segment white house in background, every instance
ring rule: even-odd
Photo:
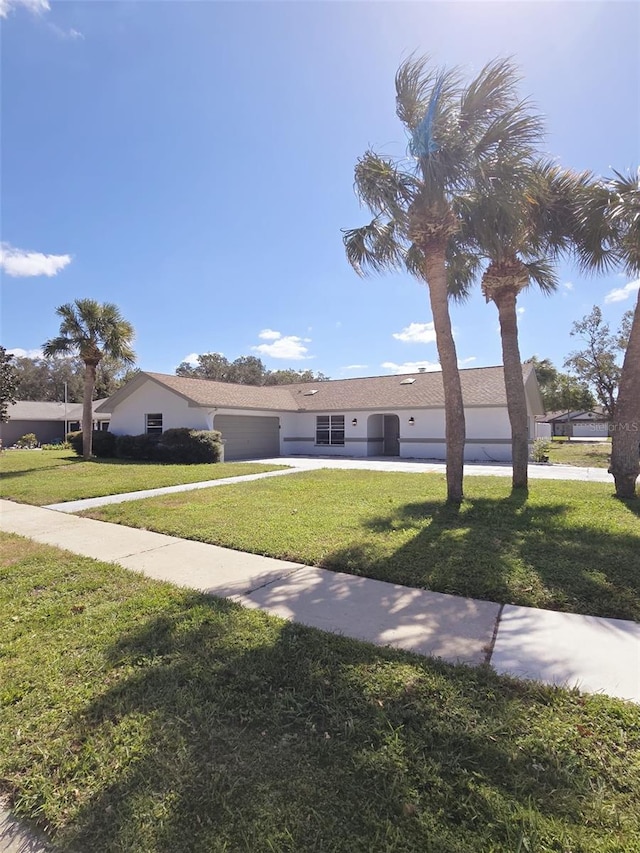
[[[567,424],[569,420],[571,435],[575,437],[605,439],[609,436],[609,419],[601,407],[597,407],[593,410],[587,411],[557,412],[550,413],[542,420],[551,426],[551,436],[564,436],[568,435]]]
[[[220,431],[225,441],[225,460],[280,456],[307,455],[367,457],[378,456],[445,459],[445,425],[442,375],[438,372],[358,378],[276,386],[241,385],[162,374],[141,372],[98,407],[97,413],[111,414],[110,431],[116,434],[162,433],[165,429],[181,427]],[[460,370],[466,421],[466,461],[511,461],[511,435],[507,409],[503,370],[502,366]],[[534,371],[529,363],[523,366],[531,440],[535,434],[535,418],[545,412]]]
[[[7,406],[8,422],[0,424],[0,438],[4,447],[10,447],[24,435],[31,433],[35,435],[39,444],[63,442],[67,433],[81,429],[83,403],[44,402],[36,401],[18,401]],[[97,430],[108,430],[110,416],[106,412],[96,416],[97,406],[107,400],[99,400],[92,403],[94,415],[93,427]]]

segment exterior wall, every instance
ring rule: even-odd
[[[12,447],[24,434],[34,433],[39,443],[44,444],[60,441],[64,441],[65,435],[65,425],[63,421],[10,420],[6,423],[0,424],[0,436],[3,447]]]
[[[382,414],[397,414],[400,422],[400,457],[444,460],[446,455],[444,409],[416,409],[418,410],[377,413],[359,411],[345,411],[345,446],[315,445],[316,413],[281,413],[281,452],[282,456],[297,455],[345,456],[356,457],[377,456],[383,454],[382,433]],[[468,409],[466,413],[467,442],[465,448],[465,460],[470,461],[511,461],[511,439],[510,426],[506,408],[486,408]],[[408,423],[413,416],[414,424]],[[357,425],[351,424],[355,417]]]
[[[535,429],[535,438],[552,438],[552,426],[550,423],[542,422],[537,422]]]
[[[466,440],[464,456],[465,461],[492,462],[507,462],[511,460],[511,433],[507,410],[501,407],[466,408]],[[400,455],[404,458],[421,458],[442,460],[446,459],[445,422],[444,409],[437,410],[418,410],[414,413],[403,413],[400,415],[401,431]],[[410,414],[415,422],[412,426],[407,424]]]
[[[608,426],[608,422],[595,422],[574,422],[573,427],[573,433],[574,437],[590,437],[596,439],[603,439],[608,437],[609,433]]]
[[[367,456],[367,419],[370,413],[357,411],[331,412],[331,414],[345,414],[345,446],[315,445],[316,427],[316,415],[324,413],[303,413],[289,412],[280,414],[281,430],[281,452],[282,456],[297,455],[308,455],[362,457]],[[352,422],[355,417],[358,423],[353,427]]]
[[[138,435],[145,432],[145,414],[163,413],[163,430],[172,428],[187,427],[194,429],[212,429],[213,412],[189,406],[185,399],[149,380],[124,400],[114,410],[111,417],[110,431],[117,435]]]

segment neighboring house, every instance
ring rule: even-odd
[[[550,413],[541,421],[550,425],[552,436],[568,436],[568,421],[570,425],[571,435],[575,437],[587,437],[597,439],[607,438],[609,434],[609,419],[601,407],[597,407],[593,410],[589,411],[555,412]]]
[[[26,401],[18,401],[8,407],[8,422],[0,424],[0,436],[3,447],[10,447],[24,435],[31,433],[36,435],[38,443],[43,444],[64,441],[67,432],[81,429],[82,413],[83,404],[73,403]],[[107,400],[98,400],[93,402],[94,418],[94,429],[106,431],[109,427],[110,414],[106,413],[96,415],[96,407]]]
[[[225,459],[230,460],[284,455],[389,456],[445,459],[445,424],[442,376],[440,372],[347,379],[278,386],[259,387],[141,372],[97,408],[98,415],[112,413],[110,430],[116,434],[161,434],[164,430],[177,427],[220,430],[225,441]],[[509,461],[511,457],[511,432],[507,411],[503,367],[460,370],[466,419],[465,458],[469,461]],[[528,407],[530,438],[534,437],[535,417],[545,413],[533,367],[527,363],[523,368]]]

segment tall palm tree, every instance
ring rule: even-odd
[[[553,263],[559,253],[569,249],[575,190],[584,184],[587,175],[577,175],[546,162],[514,163],[501,161],[487,180],[479,181],[473,189],[458,200],[457,209],[463,223],[457,242],[476,257],[486,261],[481,281],[482,292],[487,302],[493,302],[498,309],[508,413],[512,437],[512,488],[526,488],[528,484],[529,437],[526,395],[518,337],[517,302],[519,294],[534,284],[547,296],[559,286]],[[458,298],[464,297],[467,292],[458,290]]]
[[[578,257],[583,268],[599,271],[620,264],[629,275],[640,275],[640,168],[635,174],[614,172],[615,178],[605,181],[598,181],[585,188],[578,198]],[[636,496],[636,484],[640,470],[640,291],[631,322],[626,351],[621,371],[612,430],[612,449],[610,471],[614,477],[616,496],[620,498],[632,498]]]
[[[455,199],[474,185],[477,178],[490,173],[496,162],[506,157],[515,163],[528,159],[540,131],[540,121],[529,113],[527,103],[517,98],[518,75],[510,60],[495,60],[486,65],[474,80],[465,86],[458,70],[430,69],[427,57],[411,57],[401,65],[396,75],[396,111],[409,136],[409,157],[395,159],[367,151],[355,167],[355,190],[361,202],[368,207],[374,217],[369,225],[343,232],[348,261],[359,274],[403,268],[427,283],[444,389],[448,501],[458,503],[463,499],[463,471],[465,431],[463,400],[448,304],[447,265],[460,223],[455,211]]]
[[[96,379],[96,369],[103,358],[108,357],[115,359],[126,365],[134,365],[136,356],[130,346],[135,334],[132,325],[123,318],[116,305],[109,303],[101,304],[91,299],[83,299],[57,307],[56,314],[62,319],[59,335],[45,342],[43,350],[45,356],[50,357],[58,355],[79,354],[85,366],[82,431],[83,431],[83,456],[85,460],[90,459],[92,450],[92,402]]]

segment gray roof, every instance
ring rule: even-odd
[[[64,402],[17,401],[13,404],[8,406],[8,416],[10,420],[39,421],[82,421],[82,403],[67,403],[65,408]],[[94,415],[98,406],[107,400],[94,400],[93,405]]]
[[[443,408],[444,394],[441,372],[419,373],[301,383],[283,386],[255,386],[234,384],[155,373],[141,373],[120,389],[100,407],[99,411],[113,411],[114,407],[144,382],[149,379],[179,394],[193,406],[260,410],[324,412],[331,411],[425,408]],[[460,374],[465,407],[506,406],[506,397],[503,366],[463,369]],[[522,369],[525,382],[534,374],[531,364],[525,364]]]

